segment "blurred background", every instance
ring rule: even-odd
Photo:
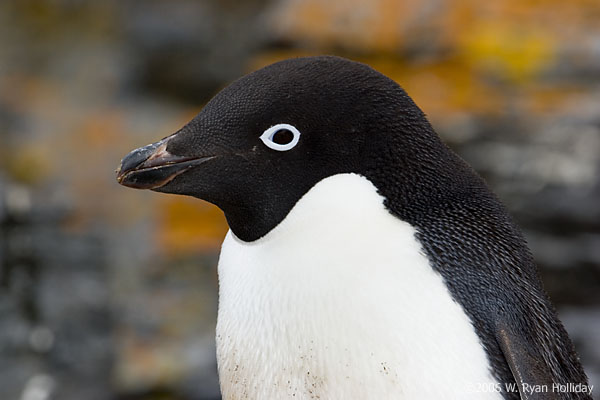
[[[116,184],[114,170],[127,152],[174,132],[197,113],[211,96],[233,79],[276,60],[301,55],[336,54],[367,63],[400,83],[429,117],[442,138],[488,180],[522,226],[541,269],[545,285],[575,343],[599,399],[600,370],[600,1],[506,0],[492,2],[437,0],[207,0],[203,1],[119,0],[4,0],[0,2],[0,398],[4,400],[161,399],[203,400],[219,398],[214,342],[216,314],[216,264],[219,245],[227,229],[221,211],[199,200],[127,189]]]

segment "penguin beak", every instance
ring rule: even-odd
[[[117,181],[122,185],[133,188],[140,189],[156,189],[165,185],[179,175],[193,167],[201,164],[215,157],[214,156],[202,157],[197,157],[179,156],[171,154],[167,151],[167,146],[168,142],[175,134],[160,141],[134,150],[122,159],[121,164],[117,170]]]

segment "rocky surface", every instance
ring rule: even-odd
[[[110,382],[111,367],[113,363],[115,345],[109,308],[109,295],[105,244],[100,233],[89,232],[75,234],[66,232],[60,227],[68,211],[59,207],[45,207],[37,204],[30,189],[3,179],[0,183],[0,226],[2,249],[0,253],[1,278],[0,287],[0,370],[3,398],[10,399],[85,398],[90,399],[105,399],[111,395]]]

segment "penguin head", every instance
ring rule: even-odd
[[[396,159],[396,165],[387,167],[403,169],[403,176],[419,173],[411,170],[412,160],[428,156],[431,166],[440,160],[433,149],[440,148],[438,139],[421,111],[395,82],[365,65],[338,57],[322,56],[286,60],[266,67],[239,79],[216,95],[195,118],[174,134],[156,143],[135,150],[124,158],[118,171],[118,180],[122,185],[168,193],[190,195],[210,202],[222,209],[234,234],[243,241],[253,241],[265,235],[282,221],[300,198],[320,180],[339,173],[377,174],[377,170],[385,169],[390,157]],[[419,186],[419,180],[410,179],[396,184]]]

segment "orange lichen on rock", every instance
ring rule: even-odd
[[[214,250],[219,247],[227,230],[226,221],[222,213],[217,207],[200,200],[178,196],[161,196],[158,202],[158,228],[156,232],[157,243],[163,251],[170,254],[177,253],[194,253],[199,251]]]

